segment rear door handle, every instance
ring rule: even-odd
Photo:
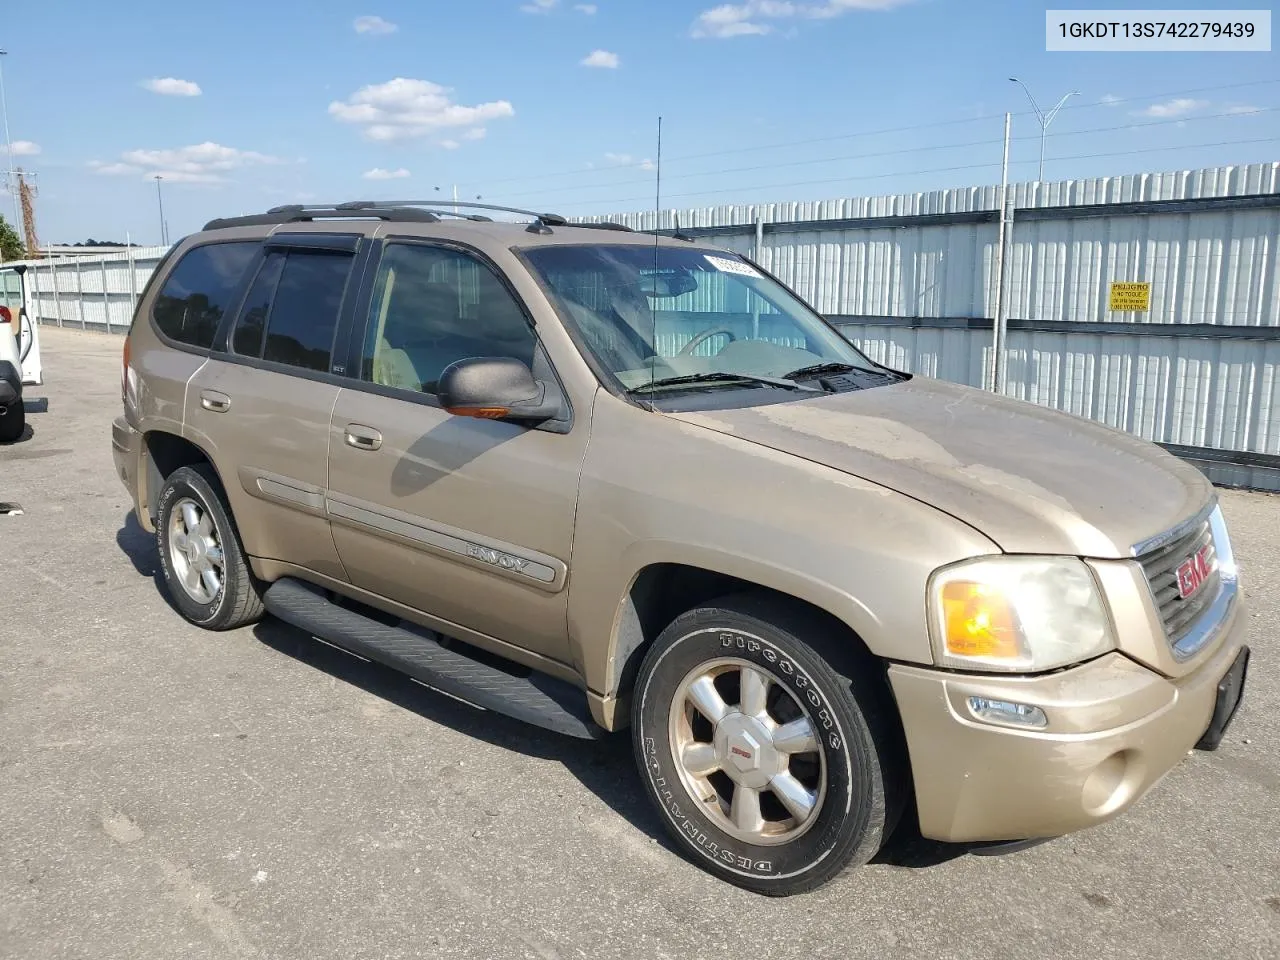
[[[201,406],[205,409],[214,412],[225,412],[229,409],[231,402],[230,397],[217,391],[209,390],[203,390],[200,395]]]
[[[355,423],[346,425],[345,434],[345,442],[350,446],[360,450],[371,451],[378,450],[382,443],[382,435],[377,429]]]

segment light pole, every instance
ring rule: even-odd
[[[161,232],[161,242],[163,246],[168,246],[167,227],[164,215],[162,193],[161,185],[163,177],[158,174],[154,176],[156,182]]]
[[[458,188],[456,184],[452,188],[452,192],[453,204],[457,204],[459,199],[458,194]],[[433,189],[437,192],[441,192],[441,187],[436,185]],[[453,210],[456,214],[459,211],[456,205]],[[475,199],[478,200],[482,199],[481,195],[477,195]]]
[[[7,105],[3,77],[3,59],[7,54],[7,50],[0,49],[0,111],[3,115],[8,167],[6,175],[6,184],[9,188],[13,199],[14,211],[14,229],[21,237],[23,228],[17,190],[10,185],[10,180],[14,175],[14,157],[9,125]]]
[[[1048,127],[1067,101],[1073,96],[1080,95],[1079,91],[1073,91],[1065,95],[1047,114],[1041,110],[1025,84],[1019,78],[1011,77],[1010,81],[1015,83],[1022,87],[1042,127],[1040,142],[1039,170],[1037,180],[1039,182],[1043,182],[1045,141]]]

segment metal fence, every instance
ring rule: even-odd
[[[1216,482],[1280,490],[1280,163],[1010,186],[1005,257],[997,257],[999,188],[975,187],[896,196],[623,214],[583,219],[617,221],[638,229],[680,229],[750,256],[802,295],[874,359],[911,372],[989,388],[996,291],[1003,288],[1008,322],[1005,393],[1100,421],[1155,441],[1198,463]],[[27,263],[28,310],[40,323],[118,331],[127,330],[136,298],[166,248],[152,247],[121,254]],[[1145,311],[1111,311],[1108,290],[1116,282],[1149,283],[1150,303]]]
[[[128,330],[138,298],[167,247],[133,247],[128,252],[20,261],[25,267],[26,307],[31,317],[38,323],[122,333]],[[0,289],[17,291],[18,281],[13,262],[0,263]]]

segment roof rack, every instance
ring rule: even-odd
[[[477,222],[494,222],[490,217],[461,210],[484,210],[510,213],[534,218],[525,230],[532,233],[551,234],[553,227],[574,227],[625,232],[635,232],[624,224],[609,222],[587,223],[572,223],[561,215],[501,205],[464,201],[455,202],[432,200],[367,201],[360,200],[318,205],[289,204],[270,208],[266,213],[210,220],[202,229],[210,230],[241,226],[276,225],[332,219],[372,218],[392,222],[438,222],[446,216]]]
[[[435,211],[411,208],[370,211],[348,207],[344,205],[305,207],[301,205],[286,205],[272,208],[265,213],[211,220],[204,225],[203,231],[245,226],[278,225],[301,222],[312,222],[317,220],[358,218],[363,215],[390,222],[421,222],[430,223],[439,222],[441,218]]]

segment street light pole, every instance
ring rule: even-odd
[[[23,228],[17,190],[12,187],[10,180],[14,175],[14,158],[12,142],[10,132],[6,97],[3,76],[3,58],[7,56],[7,50],[0,49],[0,110],[3,114],[3,120],[7,155],[8,167],[6,175],[6,184],[10,190],[13,200],[15,218],[14,223],[14,229],[21,237]]]
[[[163,177],[158,174],[154,176],[157,186],[157,195],[159,211],[161,234],[161,245],[168,246],[167,229],[163,207],[161,184]]]
[[[1043,182],[1045,142],[1048,127],[1067,101],[1073,96],[1080,95],[1079,91],[1073,91],[1066,94],[1047,114],[1041,110],[1027,87],[1019,78],[1010,77],[1010,81],[1015,83],[1022,87],[1042,127],[1040,142],[1039,169],[1037,181]]]

